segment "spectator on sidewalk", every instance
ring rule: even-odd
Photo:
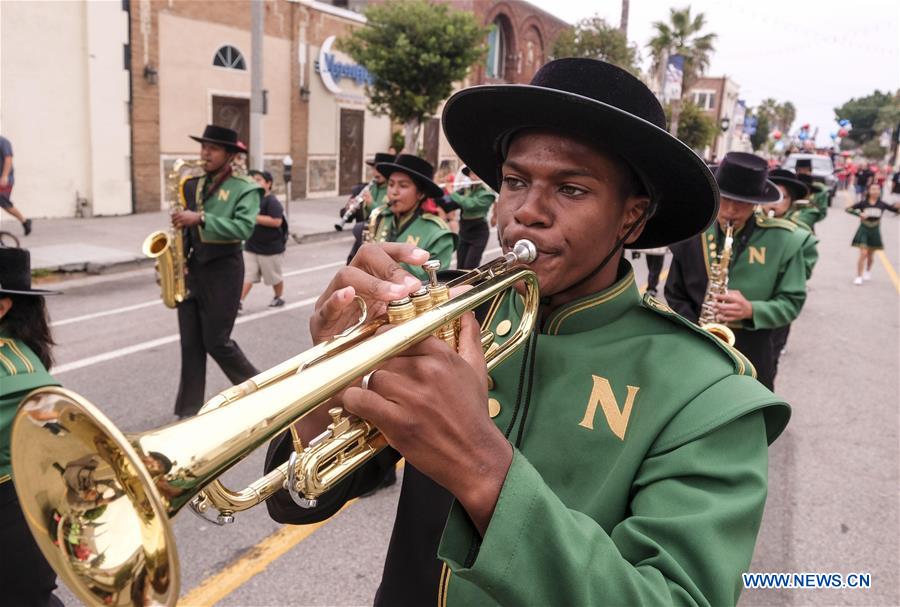
[[[26,219],[23,215],[14,205],[11,200],[11,193],[13,188],[14,182],[13,153],[10,141],[6,138],[0,135],[0,208],[13,216],[22,224],[25,236],[28,236],[32,230],[32,223],[31,219]]]
[[[283,208],[279,200],[271,191],[273,180],[272,175],[267,171],[250,170],[249,174],[264,190],[264,195],[252,234],[245,244],[243,255],[246,270],[241,299],[240,309],[253,284],[262,280],[265,284],[273,288],[274,296],[268,307],[282,307],[285,303],[283,296],[284,285],[282,275],[283,260],[288,231]]]

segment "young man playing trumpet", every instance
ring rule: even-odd
[[[651,248],[682,240],[702,231],[715,217],[718,193],[707,167],[694,153],[666,132],[663,110],[644,84],[617,67],[590,59],[563,59],[544,65],[529,85],[493,85],[461,90],[446,103],[442,122],[449,141],[463,161],[498,192],[498,227],[505,252],[519,239],[532,240],[539,252],[533,268],[543,295],[537,327],[518,351],[487,375],[475,316],[462,317],[458,353],[430,336],[367,376],[366,388],[350,387],[341,398],[347,412],[372,421],[407,462],[394,530],[376,605],[594,604],[735,603],[741,588],[740,573],[749,566],[766,496],[767,446],[787,424],[789,407],[751,378],[746,360],[651,298],[641,299],[622,247]],[[341,332],[359,313],[354,297],[363,297],[375,314],[421,285],[401,264],[424,264],[428,254],[405,242],[365,245],[348,268],[340,270],[318,302],[310,326],[315,343]],[[297,524],[320,520],[378,481],[381,470],[369,465],[322,497],[316,510],[302,510],[282,491],[267,502],[275,520]],[[519,295],[509,291],[483,322],[503,343],[522,314]],[[286,460],[292,448],[290,437],[272,442],[267,463],[270,468]],[[322,431],[324,413],[304,419],[301,432],[307,439]]]

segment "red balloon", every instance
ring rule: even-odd
[[[838,132],[838,135],[841,137],[845,137],[848,135],[849,131],[845,128],[841,128]]]
[[[776,130],[774,131],[773,131],[772,135],[775,140],[780,140],[782,136],[782,135],[781,131],[777,130]]]
[[[810,127],[809,123],[804,123],[801,129],[808,130]]]

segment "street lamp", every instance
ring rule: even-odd
[[[720,124],[721,130],[724,132],[728,131],[728,130],[730,126],[730,119],[731,118],[725,117],[721,119]]]
[[[283,168],[283,177],[286,187],[286,199],[284,212],[285,218],[289,220],[289,208],[292,196],[292,188],[291,184],[292,178],[292,172],[293,160],[290,155],[286,155],[282,160]]]

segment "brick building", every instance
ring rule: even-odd
[[[734,137],[735,132],[742,127],[743,119],[743,110],[739,104],[739,85],[728,77],[700,77],[689,90],[688,98],[714,120],[719,128],[711,146],[701,152],[708,158],[716,157],[720,159],[729,151],[736,148],[741,136]],[[722,130],[721,126],[727,126],[727,130]]]

